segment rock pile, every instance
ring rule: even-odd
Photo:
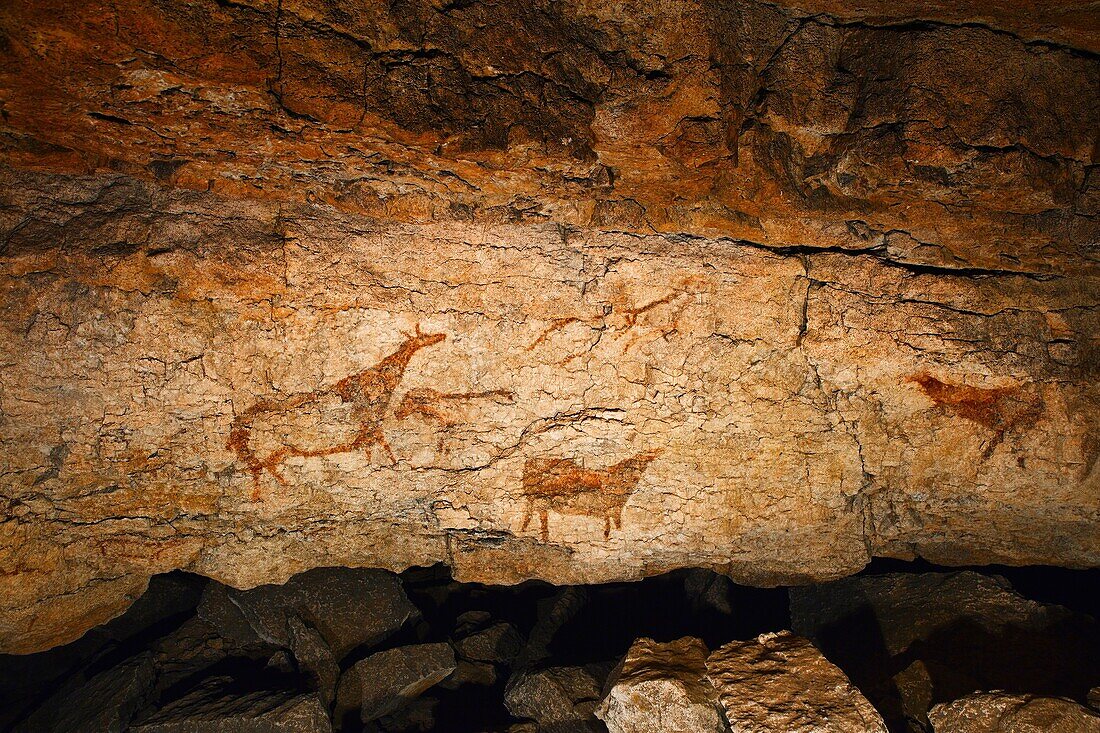
[[[771,591],[741,587],[702,570],[685,571],[633,584],[555,588],[541,583],[504,588],[455,583],[441,567],[405,572],[328,568],[304,572],[282,584],[239,590],[185,575],[158,578],[130,612],[68,647],[36,655],[0,659],[0,730],[16,733],[276,733],[410,733],[434,730],[461,733],[961,733],[1099,732],[1100,716],[1095,710],[1100,638],[1093,618],[1077,610],[1025,598],[1004,578],[971,572],[867,575],[828,584]]]

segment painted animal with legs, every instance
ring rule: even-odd
[[[535,512],[540,516],[542,540],[548,541],[548,516],[550,511],[571,515],[604,518],[604,538],[609,539],[612,522],[616,529],[621,529],[622,511],[628,499],[635,491],[649,464],[661,453],[658,449],[640,453],[610,466],[599,469],[588,469],[569,458],[530,458],[525,461],[522,482],[522,488],[526,506],[521,531],[526,529]]]
[[[260,500],[260,479],[266,469],[281,485],[286,482],[279,469],[281,463],[289,457],[317,457],[358,450],[370,451],[376,444],[384,450],[393,462],[395,458],[382,430],[382,423],[390,407],[392,398],[414,354],[419,350],[445,340],[445,334],[424,334],[417,325],[414,335],[410,334],[398,348],[375,365],[346,377],[332,385],[308,392],[293,394],[286,397],[259,401],[234,418],[227,446],[247,468],[253,479],[252,501]],[[282,418],[292,418],[300,414],[321,409],[322,405],[333,402],[348,405],[355,424],[353,434],[332,442],[309,446],[285,444],[263,455],[253,444],[255,424],[260,421],[277,422]]]

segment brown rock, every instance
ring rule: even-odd
[[[455,652],[461,657],[473,661],[509,664],[518,656],[523,646],[523,640],[514,627],[507,623],[496,623],[485,629],[469,634],[454,643]]]
[[[331,733],[332,728],[326,712],[316,697],[292,692],[264,691],[239,692],[218,678],[207,681],[181,698],[164,706],[153,715],[129,728],[133,733],[223,733],[230,730],[236,733]]]
[[[1035,632],[1054,626],[1073,617],[1067,609],[1030,600],[1017,593],[1003,577],[965,571],[956,573],[904,573],[855,577],[824,584],[791,588],[789,592],[793,627],[795,632],[816,640],[834,626],[867,611],[877,622],[886,651],[892,655],[904,652],[916,641],[927,641],[943,629],[962,622],[992,632],[1007,627],[1015,627]]]
[[[515,716],[536,721],[540,730],[548,730],[557,733],[595,733],[603,728],[595,716],[595,709],[601,696],[601,682],[592,670],[581,667],[551,667],[543,669],[518,673],[510,680],[505,695],[506,708]]]
[[[80,673],[69,680],[37,710],[13,728],[16,733],[70,733],[77,730],[86,733],[120,733],[127,730],[132,717],[147,703],[153,691],[156,675],[152,655],[144,653],[90,677]]]
[[[727,729],[718,708],[717,694],[706,677],[708,651],[702,641],[686,637],[672,642],[660,643],[644,638],[634,642],[617,671],[608,681],[609,692],[595,712],[612,733],[722,733]]]
[[[1100,629],[1093,619],[1075,614],[1063,607],[1031,601],[1018,594],[1004,578],[965,572],[873,575],[789,590],[793,630],[812,639],[832,661],[840,665],[883,713],[890,726],[910,725],[909,730],[926,730],[928,709],[937,702],[948,702],[977,689],[1040,690],[1047,694],[1082,697],[1100,670]]]
[[[356,663],[341,676],[337,694],[336,719],[341,721],[349,711],[358,710],[362,722],[369,722],[393,712],[451,674],[456,667],[453,651],[445,642],[400,647],[376,653]]]
[[[330,709],[335,697],[336,688],[340,675],[340,667],[326,641],[317,630],[296,616],[290,616],[287,621],[287,628],[289,639],[289,645],[300,668],[307,672],[312,679],[319,698],[326,709]]]
[[[1100,729],[1100,715],[1067,699],[1022,695],[1014,695],[998,692],[974,693],[957,701],[936,705],[928,715],[936,733],[1031,733],[1041,731],[1045,733],[1097,733]]]
[[[375,644],[399,629],[409,618],[419,613],[408,600],[397,577],[385,571],[342,568],[321,568],[295,576],[282,585],[264,585],[248,591],[228,590],[229,601],[239,609],[257,635],[269,643],[294,648],[296,638],[301,641],[306,626],[314,627],[337,660],[357,646]]]
[[[719,702],[734,733],[762,733],[781,730],[790,733],[809,732],[886,733],[886,727],[878,713],[850,682],[841,670],[826,660],[810,642],[786,632],[762,635],[755,640],[727,644],[711,654],[707,661],[707,677],[717,691]]]
[[[281,582],[309,568],[451,565],[458,580],[608,582],[698,565],[759,585],[837,579],[880,555],[952,564],[1100,565],[1100,398],[1097,362],[1100,178],[1094,165],[1100,104],[1095,12],[1064,0],[1035,3],[855,0],[444,3],[363,1],[347,8],[319,0],[148,3],[141,0],[36,0],[0,12],[0,611],[0,651],[25,653],[72,640],[126,608],[155,574],[183,568],[243,588]],[[284,644],[279,620],[261,633]]]

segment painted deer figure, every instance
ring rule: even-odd
[[[284,486],[286,482],[278,466],[288,457],[317,457],[358,450],[368,451],[375,445],[379,445],[395,461],[392,451],[382,431],[382,422],[389,409],[393,394],[413,356],[419,350],[445,340],[445,334],[424,334],[418,326],[397,349],[374,366],[350,375],[331,385],[312,391],[290,395],[284,398],[259,401],[234,418],[227,445],[247,467],[253,479],[252,501],[260,501],[260,479],[265,469]],[[324,404],[333,402],[350,405],[350,411],[356,424],[355,434],[333,443],[310,447],[285,444],[262,457],[252,445],[254,423],[261,419],[276,423],[281,418],[293,418],[297,414],[321,410]]]
[[[587,469],[570,458],[530,458],[525,461],[522,482],[523,494],[527,503],[521,530],[526,529],[533,515],[537,510],[541,523],[541,535],[543,542],[548,541],[548,515],[550,511],[577,516],[604,517],[604,538],[608,540],[613,520],[616,529],[621,529],[622,512],[626,502],[635,491],[642,476],[650,463],[660,454],[660,450],[649,450],[602,469]]]

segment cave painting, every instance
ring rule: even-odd
[[[543,542],[548,541],[548,516],[550,511],[575,516],[602,517],[604,521],[604,538],[609,539],[612,521],[617,529],[621,529],[621,515],[626,502],[636,489],[649,464],[660,454],[660,450],[651,450],[640,453],[601,469],[588,469],[569,458],[528,458],[523,466],[522,490],[526,505],[521,531],[526,529],[534,513],[538,512],[541,523],[541,535]]]
[[[350,375],[327,387],[278,399],[261,400],[234,418],[227,445],[247,467],[253,479],[252,501],[260,500],[260,481],[263,471],[267,471],[281,484],[287,484],[278,467],[289,457],[317,457],[358,450],[369,451],[376,445],[382,448],[394,462],[394,456],[382,430],[382,425],[393,396],[414,354],[421,349],[439,343],[446,338],[444,334],[426,334],[421,332],[418,324],[414,334],[408,336],[397,349],[374,366]],[[334,443],[307,447],[285,444],[261,457],[252,444],[254,422],[262,418],[270,420],[319,409],[324,402],[334,400],[350,405],[353,418],[357,426],[353,434]]]
[[[394,416],[398,421],[414,416],[439,423],[439,432],[436,450],[441,453],[449,452],[446,442],[447,431],[456,426],[467,422],[467,417],[456,403],[468,402],[474,400],[491,400],[500,403],[515,404],[515,394],[508,390],[498,389],[490,390],[444,393],[431,388],[418,387],[409,390],[394,411]]]
[[[701,278],[683,278],[678,289],[640,305],[606,303],[600,312],[590,317],[570,316],[552,319],[549,326],[525,349],[531,351],[543,345],[557,333],[574,324],[581,324],[597,331],[595,342],[589,348],[601,339],[604,331],[610,329],[616,337],[626,337],[622,342],[621,353],[625,353],[644,339],[666,338],[680,329],[680,318],[692,301],[700,286]],[[587,348],[569,352],[557,362],[560,367],[586,353]],[[627,300],[624,295],[620,300]]]
[[[920,373],[909,378],[938,406],[953,414],[981,425],[992,431],[994,435],[982,452],[983,459],[988,459],[1009,431],[1019,426],[1024,427],[1038,419],[1043,409],[1042,397],[1027,392],[1018,387],[1005,387],[986,389],[947,383],[927,373]]]

